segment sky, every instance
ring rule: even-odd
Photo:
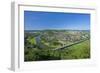
[[[64,30],[90,30],[90,14],[87,14],[83,13],[85,14],[79,13],[71,13],[57,12],[47,12],[33,11],[24,11],[24,30],[44,30],[49,29]]]

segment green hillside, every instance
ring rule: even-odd
[[[79,59],[90,58],[90,41],[88,40],[86,41],[85,41],[81,43],[77,44],[67,48],[66,49],[61,51],[61,59]]]
[[[33,49],[27,50],[29,49],[25,50],[25,61],[35,61],[50,60],[56,60],[71,59],[83,59],[90,58],[90,41],[88,40],[83,42],[72,46],[64,49],[62,50],[57,50],[53,51],[55,50],[41,49],[41,50],[36,48],[35,50],[35,48]]]

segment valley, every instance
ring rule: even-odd
[[[25,30],[24,33],[24,43],[25,47],[24,45],[25,50],[24,51],[25,57],[25,61],[34,61],[55,60],[71,59],[80,59],[89,58],[90,56],[90,31],[88,30],[57,30],[51,29],[53,30],[49,29],[51,30]],[[80,53],[82,54],[79,54]]]

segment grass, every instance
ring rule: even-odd
[[[88,40],[86,41],[85,41],[81,43],[77,44],[65,49],[66,50],[61,51],[61,58],[64,59],[79,59],[90,58],[90,41]]]

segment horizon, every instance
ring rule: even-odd
[[[40,31],[41,30],[41,31],[44,30],[60,30],[58,31],[63,30],[71,30],[76,31],[72,29],[41,29],[40,30],[38,28],[37,32],[39,30]],[[91,30],[89,29],[85,29],[89,31]],[[28,30],[25,31],[28,31],[29,30],[30,32],[29,28]],[[33,31],[35,31],[34,29]],[[32,31],[32,30],[31,29],[31,31]],[[80,31],[81,31],[81,30],[80,29]]]
[[[90,30],[90,14],[78,13],[71,13],[57,12],[49,12],[35,11],[24,11],[24,30]]]

